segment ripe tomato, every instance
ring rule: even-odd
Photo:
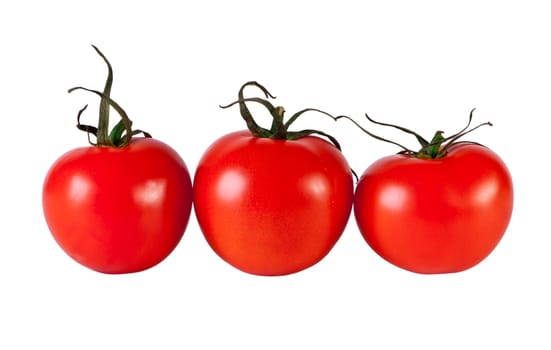
[[[354,206],[354,214],[361,233],[372,249],[389,262],[404,269],[426,274],[458,272],[473,267],[487,257],[495,248],[504,234],[511,218],[513,206],[513,186],[511,176],[505,164],[496,153],[479,144],[463,143],[451,144],[442,152],[442,145],[436,141],[436,150],[440,149],[440,156],[426,159],[409,154],[391,155],[378,160],[363,173],[356,188]]]
[[[80,116],[86,107],[81,110],[78,116],[78,128],[96,136],[98,142],[92,146],[74,149],[61,156],[48,171],[43,188],[43,209],[47,224],[55,240],[68,255],[81,264],[95,271],[106,273],[129,273],[145,270],[164,260],[174,249],[183,235],[190,216],[192,204],[192,183],[187,167],[179,155],[167,145],[154,139],[147,133],[132,129],[132,123],[122,108],[109,97],[112,81],[112,68],[103,54],[94,47],[107,64],[109,73],[103,93],[81,87],[73,88],[69,92],[80,89],[92,92],[101,97],[99,127],[80,124]],[[108,133],[110,107],[114,107],[123,119]],[[139,133],[143,133],[146,138],[132,138]]]
[[[334,246],[344,230],[351,212],[353,197],[353,182],[350,167],[339,149],[327,141],[315,136],[302,136],[296,139],[278,139],[254,136],[250,130],[231,133],[222,137],[212,144],[200,159],[194,178],[194,206],[199,225],[207,241],[215,252],[228,263],[245,272],[258,275],[283,275],[298,272],[319,262]],[[247,110],[241,98],[241,108]],[[243,86],[252,85],[260,86],[252,82]]]
[[[125,273],[141,271],[156,265],[168,256],[178,244],[186,228],[191,210],[192,191],[191,178],[184,162],[176,152],[164,143],[150,138],[136,138],[123,148],[99,147],[83,147],[72,150],[60,157],[49,170],[43,186],[43,207],[47,223],[54,238],[64,251],[75,260],[88,268],[105,273]]]

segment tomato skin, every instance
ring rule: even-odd
[[[235,267],[250,274],[270,276],[291,274],[305,269],[315,264],[328,254],[343,232],[351,213],[353,198],[353,182],[350,167],[340,151],[328,142],[318,137],[308,136],[292,141],[253,137],[249,131],[240,131],[223,136],[212,144],[202,157],[198,165],[194,180],[194,206],[199,224],[209,245],[224,260]]]
[[[110,147],[84,147],[71,150],[60,157],[52,166],[46,176],[43,188],[43,206],[45,218],[52,235],[62,249],[77,262],[95,271],[112,274],[129,273],[145,270],[159,263],[169,255],[181,240],[189,220],[192,204],[192,187],[190,175],[184,162],[176,152],[166,144],[152,138],[134,138],[128,146],[120,148]]]
[[[460,144],[450,147],[447,155],[439,159],[418,159],[403,155],[391,155],[378,160],[367,169],[360,178],[355,194],[354,213],[358,226],[364,238],[374,251],[389,262],[406,270],[426,274],[459,272],[471,268],[486,258],[498,244],[505,232],[512,214],[513,204],[513,185],[511,176],[504,162],[492,150],[476,144]]]

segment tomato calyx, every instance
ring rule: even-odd
[[[403,149],[398,154],[404,154],[414,158],[423,159],[439,159],[445,156],[450,148],[451,147],[463,143],[482,145],[478,143],[470,141],[457,141],[462,137],[483,126],[494,126],[491,122],[482,123],[470,129],[469,128],[471,124],[475,108],[473,108],[470,113],[467,125],[462,130],[451,136],[447,137],[443,137],[444,131],[436,131],[430,142],[412,130],[396,125],[380,122],[373,119],[366,114],[365,117],[371,122],[377,125],[391,127],[412,135],[415,136],[422,148],[418,151],[414,151],[394,141],[383,138],[370,132],[353,119],[347,116],[340,116],[336,117],[337,120],[343,118],[351,121],[364,132],[375,139],[396,145]]]
[[[285,122],[284,117],[285,109],[281,106],[275,106],[266,99],[270,98],[275,99],[276,97],[271,94],[265,87],[254,81],[249,81],[242,86],[239,91],[237,100],[227,105],[220,107],[225,109],[238,104],[240,108],[240,112],[247,125],[249,130],[253,136],[261,138],[267,138],[281,140],[296,140],[306,136],[315,134],[323,136],[330,140],[333,145],[341,152],[340,145],[336,138],[322,131],[313,129],[307,129],[299,131],[289,131],[289,126],[299,118],[303,114],[307,112],[317,112],[328,116],[334,120],[339,118],[328,113],[318,109],[312,108],[308,108],[298,111]],[[263,128],[257,124],[245,102],[254,102],[263,105],[269,112],[273,119],[270,129]],[[254,86],[260,89],[264,93],[265,98],[254,97],[245,99],[243,90],[248,86]]]
[[[69,93],[78,90],[84,90],[98,95],[101,99],[99,110],[99,115],[98,126],[85,125],[80,122],[82,113],[87,109],[88,105],[86,105],[78,112],[77,119],[77,128],[87,133],[89,142],[92,146],[105,147],[123,147],[129,144],[134,135],[143,134],[147,139],[152,136],[145,131],[132,129],[132,122],[126,113],[119,104],[112,100],[110,96],[113,80],[113,70],[111,64],[101,51],[96,46],[92,45],[95,50],[102,58],[107,65],[108,69],[108,75],[103,92],[79,86],[68,90]],[[111,106],[118,114],[122,119],[109,131],[109,114]],[[96,136],[96,143],[92,142],[90,135]]]

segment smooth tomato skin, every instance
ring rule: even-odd
[[[462,144],[451,147],[447,155],[440,159],[422,160],[403,155],[387,156],[373,163],[361,176],[355,192],[354,215],[359,228],[365,240],[374,251],[391,263],[404,269],[418,273],[429,274],[458,272],[471,268],[486,258],[498,244],[505,232],[511,217],[513,208],[513,185],[511,176],[504,162],[488,148],[473,144]]]
[[[340,151],[323,139],[311,136],[291,141],[253,137],[249,131],[240,131],[223,136],[212,144],[203,155],[198,165],[194,179],[194,206],[199,225],[209,245],[221,258],[238,269],[251,274],[269,276],[285,275],[298,272],[315,264],[328,254],[340,237],[350,217],[353,199],[353,182],[350,167]]]
[[[99,147],[84,147],[71,150],[60,157],[48,171],[43,187],[43,208],[46,221],[54,238],[62,249],[77,262],[93,270],[104,273],[115,274],[138,272],[156,265],[167,257],[181,240],[189,220],[192,204],[192,183],[187,167],[179,155],[166,144],[152,138],[135,138],[128,146],[121,148]]]

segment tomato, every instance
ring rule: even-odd
[[[362,175],[357,185],[354,203],[354,214],[359,228],[368,245],[384,259],[397,266],[410,271],[427,274],[459,272],[475,266],[487,257],[499,243],[506,230],[512,214],[513,204],[513,185],[511,176],[505,164],[499,156],[488,148],[479,144],[464,142],[449,145],[443,150],[441,140],[433,145],[440,154],[433,158],[418,157],[409,153],[386,156],[373,163]]]
[[[108,65],[109,73],[104,93],[79,87],[68,92],[80,89],[93,92],[101,97],[99,127],[80,124],[80,116],[86,107],[81,110],[78,117],[78,128],[97,137],[97,145],[75,148],[57,159],[47,173],[43,186],[42,203],[46,222],[55,240],[64,251],[77,262],[95,271],[113,274],[138,272],[154,266],[166,258],[175,248],[181,239],[187,226],[192,206],[192,184],[188,169],[180,156],[168,145],[152,138],[148,133],[131,129],[132,123],[122,108],[109,97],[112,80],[112,68],[103,54],[94,47]],[[109,106],[115,108],[123,118],[108,135]],[[146,137],[134,138],[137,133],[143,133]]]
[[[192,188],[190,175],[184,162],[174,150],[160,141],[149,138],[136,138],[128,146],[121,148],[97,147],[83,147],[72,150],[60,157],[49,170],[43,186],[43,207],[47,223],[56,241],[67,254],[81,264],[99,272],[110,273],[124,273],[141,271],[156,265],[167,257],[178,244],[186,228],[191,210]]]
[[[328,254],[343,232],[351,213],[353,197],[353,182],[350,167],[339,149],[329,142],[319,137],[308,135],[293,139],[278,139],[256,136],[248,130],[231,133],[220,138],[209,147],[199,161],[194,179],[194,207],[199,225],[208,243],[221,258],[238,269],[251,274],[269,276],[291,274],[305,269],[315,264]],[[241,99],[241,108],[246,108]],[[249,83],[244,86],[253,85],[257,83]]]

